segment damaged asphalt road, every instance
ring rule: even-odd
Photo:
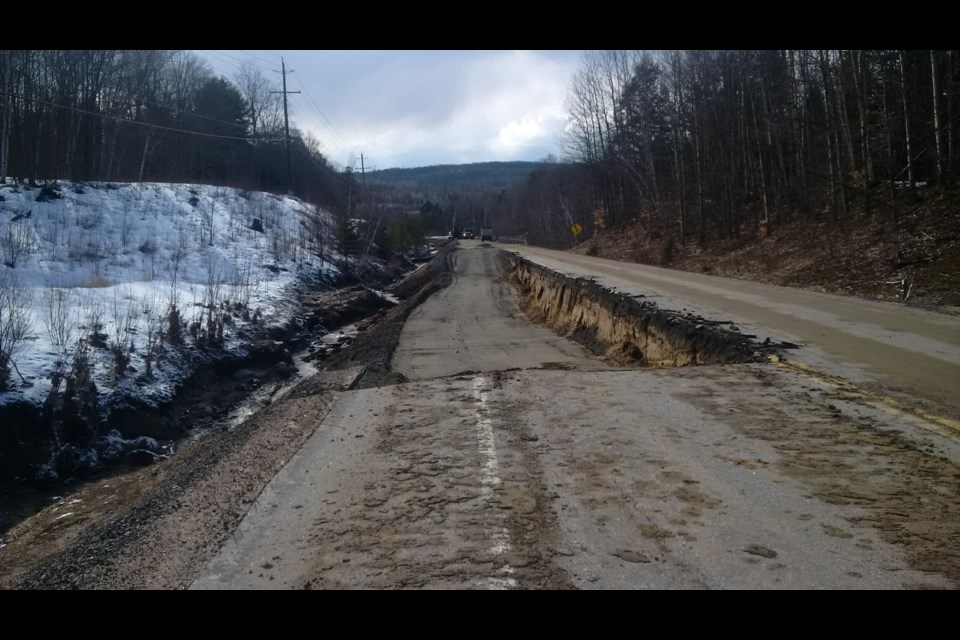
[[[410,313],[390,364],[398,383],[346,391],[312,437],[263,492],[238,528],[192,583],[192,588],[948,588],[960,582],[957,442],[918,429],[877,408],[848,399],[789,368],[756,362],[662,369],[621,367],[524,318],[515,292],[502,276],[506,264],[493,247],[463,242],[450,256],[454,281]],[[574,303],[568,313],[585,317]]]
[[[657,319],[625,329],[607,316],[596,299],[528,269],[523,275],[494,246],[464,241],[419,273],[407,301],[328,363],[328,368],[240,427],[222,459],[210,448],[195,468],[174,460],[142,473],[161,473],[138,488],[145,497],[72,540],[51,528],[12,538],[0,555],[4,587],[161,588],[494,588],[956,588],[960,583],[960,447],[948,429],[922,430],[919,420],[805,370],[757,360],[755,348],[726,350],[698,324],[662,330]],[[59,550],[28,562],[28,549],[46,537],[61,541]],[[683,335],[710,349],[684,345]]]

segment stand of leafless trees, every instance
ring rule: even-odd
[[[954,189],[958,172],[957,131],[960,119],[956,96],[960,81],[960,68],[953,50],[744,50],[738,51],[597,51],[586,54],[570,88],[567,105],[570,121],[565,142],[568,162],[545,165],[524,186],[510,190],[491,203],[500,233],[529,233],[531,242],[560,246],[572,244],[569,226],[578,221],[589,236],[598,228],[640,223],[653,237],[675,235],[678,242],[720,240],[768,232],[772,227],[798,220],[827,219],[842,223],[854,209],[873,215],[896,216],[898,207],[917,198],[919,188]]]
[[[277,192],[287,191],[287,175],[283,139],[283,107],[276,77],[251,63],[243,64],[233,81],[215,75],[207,63],[189,51],[145,50],[0,50],[0,182],[11,178],[31,182],[55,180],[194,182]],[[337,173],[320,151],[318,142],[307,133],[292,129],[293,192],[303,199],[333,207],[348,197]]]

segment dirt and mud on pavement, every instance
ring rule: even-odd
[[[644,336],[615,327],[593,300],[567,289],[563,321],[550,328],[530,322],[504,270],[510,263],[489,244],[463,241],[426,267],[404,302],[324,364],[329,367],[241,426],[210,449],[196,448],[196,462],[154,467],[135,508],[121,508],[53,553],[30,559],[30,537],[57,536],[52,511],[0,551],[5,587],[378,588],[956,588],[960,583],[960,442],[949,426],[826,382],[814,372],[764,360],[654,369],[608,355],[609,344],[594,354],[568,335]],[[611,324],[603,330],[577,323],[593,316]]]

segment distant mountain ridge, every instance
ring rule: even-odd
[[[513,161],[509,162],[488,162],[454,165],[439,165],[411,168],[396,168],[367,172],[367,180],[369,181],[401,187],[443,189],[466,189],[501,190],[523,181],[542,163],[525,161]]]

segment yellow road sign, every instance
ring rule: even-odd
[[[572,231],[574,235],[578,235],[583,229],[581,225],[578,223],[574,223],[571,227],[571,231]]]

